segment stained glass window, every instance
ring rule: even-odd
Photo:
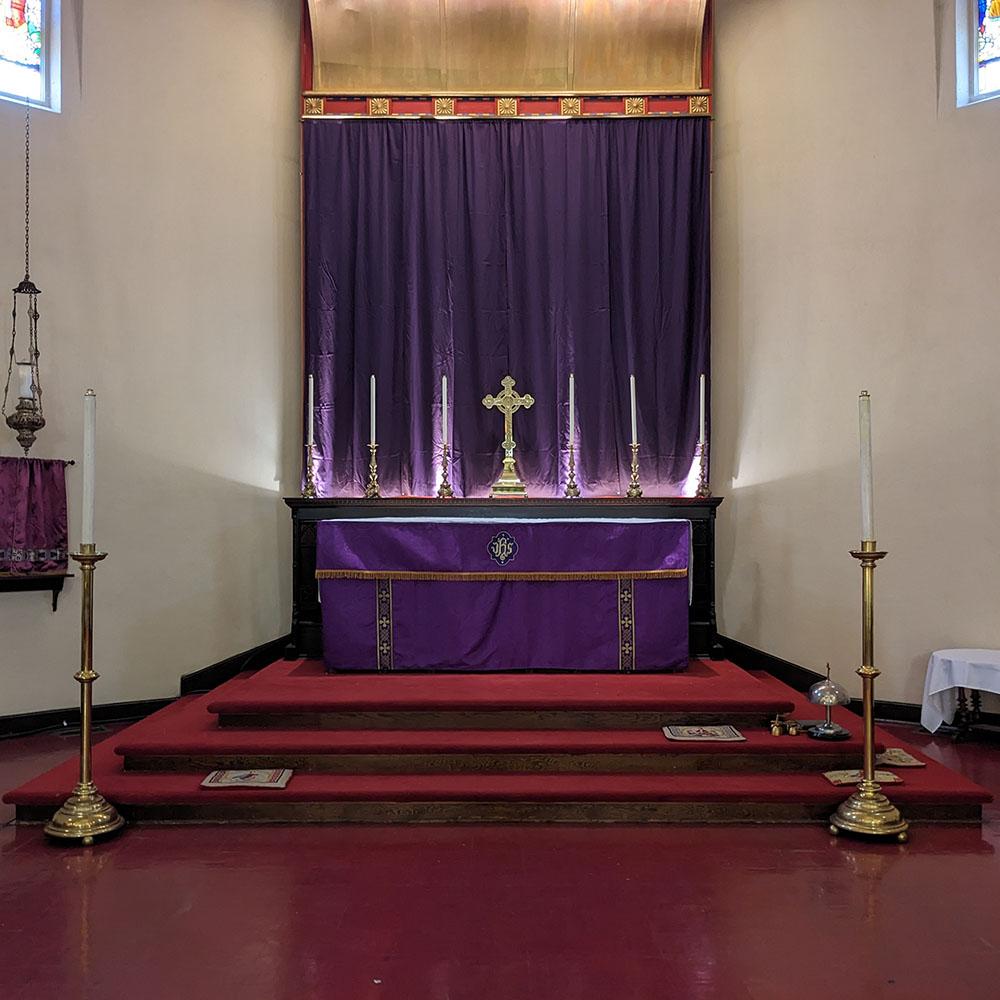
[[[1000,94],[1000,0],[978,0],[978,12],[976,42],[976,75],[977,79],[976,94],[982,96],[996,93]]]
[[[43,0],[0,0],[0,94],[41,103],[46,99],[46,82],[43,74],[44,64],[44,11]]]

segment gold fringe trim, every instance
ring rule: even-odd
[[[568,572],[445,572],[423,571],[382,571],[342,569],[334,570],[316,570],[315,579],[426,581],[488,582],[499,581],[548,582],[579,581],[616,581],[624,579],[647,580],[685,578],[689,573],[686,568],[642,571]]]

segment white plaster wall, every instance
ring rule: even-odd
[[[290,602],[290,527],[281,496],[297,487],[300,359],[299,139],[297,119],[299,2],[286,0],[64,0],[63,113],[33,115],[33,276],[40,288],[42,371],[47,422],[33,456],[81,458],[82,393],[90,385],[99,393],[96,541],[111,554],[97,571],[96,646],[99,703],[176,694],[179,676],[287,632]],[[72,705],[78,696],[71,676],[78,662],[79,588],[71,581],[54,616],[44,594],[0,595],[0,715]],[[22,224],[23,113],[0,102],[0,277],[8,290],[23,274]],[[72,543],[78,541],[80,466],[68,471]],[[17,454],[16,440],[2,427],[0,454]],[[1,294],[2,314],[9,315],[10,293]]]
[[[919,702],[927,657],[935,647],[1000,646],[1000,281],[1000,101],[955,108],[954,0],[718,0],[716,31],[713,347],[714,488],[727,498],[720,510],[718,580],[722,632],[751,645],[819,670],[827,660],[856,693],[860,682],[851,672],[860,663],[860,571],[847,553],[859,540],[856,395],[864,387],[872,392],[877,540],[890,552],[876,573],[878,696]]]

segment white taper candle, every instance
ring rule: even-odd
[[[370,377],[370,445],[376,445],[376,379],[374,373]]]
[[[575,375],[571,372],[569,375],[569,447],[573,448],[575,444]]]
[[[307,418],[307,446],[314,446],[314,378],[311,373],[308,377],[308,395]]]
[[[632,445],[638,445],[637,424],[636,391],[635,377],[633,373],[630,377],[630,395],[631,417],[631,425]]]
[[[443,373],[441,384],[442,407],[441,414],[441,429],[442,445],[446,447],[448,443],[448,400],[447,375]]]
[[[93,389],[87,389],[84,396],[84,437],[83,460],[83,490],[81,544],[86,545],[94,543],[95,495],[95,451],[96,429],[96,395]]]
[[[868,391],[863,391],[859,397],[860,450],[861,482],[862,540],[875,540],[874,518],[872,445],[871,422],[871,399]]]
[[[699,380],[700,397],[699,416],[699,438],[698,443],[703,446],[706,442],[706,375],[702,373]]]

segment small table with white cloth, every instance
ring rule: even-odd
[[[921,714],[921,725],[933,733],[943,724],[955,723],[963,734],[980,718],[980,692],[1000,693],[1000,650],[974,649],[947,649],[935,651],[931,656],[927,668]],[[970,709],[966,694],[967,689],[972,691],[972,705]]]

